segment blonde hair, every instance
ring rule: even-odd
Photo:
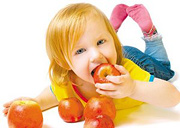
[[[47,53],[50,60],[49,72],[49,76],[52,83],[53,84],[62,85],[66,85],[69,81],[69,70],[70,68],[67,61],[71,63],[70,54],[76,43],[78,42],[85,30],[87,21],[87,17],[91,15],[92,14],[101,18],[105,23],[108,30],[112,36],[114,40],[117,53],[117,64],[121,64],[122,52],[122,48],[119,40],[114,29],[113,29],[106,16],[98,9],[94,6],[90,4],[84,3],[79,3],[77,4],[72,4],[60,10],[55,16],[50,23],[47,32],[46,39],[46,43]]]

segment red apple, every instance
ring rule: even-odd
[[[84,117],[87,118],[92,118],[98,115],[104,114],[108,116],[109,116],[113,121],[116,115],[116,109],[114,104],[111,98],[109,98],[105,96],[100,96],[98,97],[92,97],[87,103],[84,110]]]
[[[109,82],[106,78],[106,76],[110,75],[115,76],[121,75],[120,74],[120,73],[114,66],[114,65],[107,63],[103,63],[101,64],[95,68],[94,75],[93,73],[94,82],[97,83],[109,83]]]
[[[17,100],[19,101],[14,101],[10,107],[7,118],[8,120],[8,122],[9,128],[42,128],[43,122],[43,117],[42,112],[39,105],[36,102],[32,101],[25,100],[23,101]]]
[[[84,128],[114,128],[115,127],[113,122],[111,118],[109,116],[105,115],[97,115],[96,117],[88,119],[87,118],[85,119]]]
[[[70,97],[72,98],[67,98],[63,99],[59,102],[58,109],[60,117],[66,122],[71,122],[71,123],[75,122],[80,121],[83,116],[84,107],[83,106],[79,99],[78,99],[74,97]]]

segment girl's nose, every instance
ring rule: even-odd
[[[101,63],[103,60],[103,55],[101,54],[102,53],[97,50],[93,50],[92,54],[91,55],[90,62],[95,63]]]

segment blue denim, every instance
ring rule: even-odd
[[[150,38],[143,38],[144,42],[145,40],[146,47],[144,52],[143,52],[136,48],[131,46],[123,46],[123,53],[124,57],[130,59],[140,67],[151,74],[158,78],[162,79],[167,80],[171,79],[174,75],[175,74],[173,70],[171,70],[170,62],[167,55],[166,51],[163,44],[161,35],[156,35]]]

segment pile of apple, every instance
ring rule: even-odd
[[[105,96],[101,96],[97,97],[92,97],[87,103],[85,107],[82,104],[78,99],[74,97],[70,98],[63,99],[59,102],[58,109],[59,114],[62,119],[66,122],[77,122],[85,118],[84,128],[114,128],[114,124],[113,121],[116,115],[116,111],[115,106],[111,98],[109,98]],[[8,122],[9,128],[42,128],[43,122],[43,116],[39,104],[33,101],[22,101],[18,100],[20,101],[14,101],[11,106],[8,113]],[[100,64],[93,72],[93,76],[95,83],[105,83],[109,82],[106,78],[107,75],[120,75],[120,74],[113,65],[109,64]]]
[[[78,122],[78,121],[82,120],[83,116],[85,119],[84,128],[113,128],[115,127],[113,121],[116,115],[116,109],[112,99],[105,96],[100,96],[98,97],[93,97],[89,100],[84,108],[81,102],[76,98],[70,98],[62,99],[59,103],[58,109],[60,117],[66,122]],[[107,75],[112,75],[116,76],[121,74],[119,72],[113,65],[109,64],[102,64],[97,67],[96,67],[94,73],[93,71],[93,76],[95,83],[107,83],[109,82],[106,78]]]
[[[114,124],[113,121],[116,115],[116,111],[115,106],[112,100],[109,98],[105,96],[102,96],[98,97],[93,97],[89,100],[84,108],[81,102],[76,98],[75,97],[62,99],[59,103],[58,109],[60,117],[66,122],[71,123],[80,121],[84,117],[85,119],[84,128],[114,128]]]

